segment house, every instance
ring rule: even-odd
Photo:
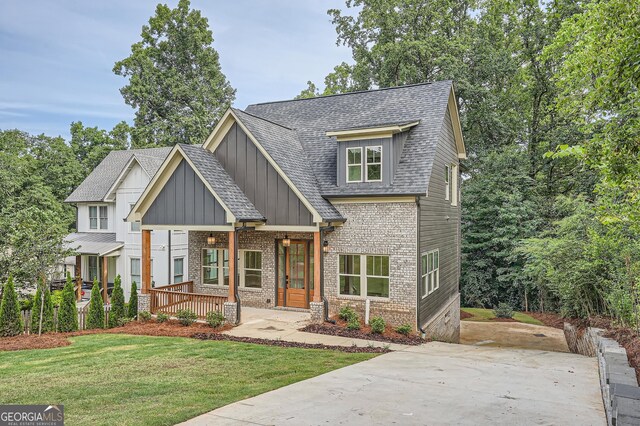
[[[172,311],[176,306],[191,307],[201,316],[211,309],[219,309],[231,321],[239,320],[242,306],[309,310],[313,321],[321,321],[349,304],[363,315],[379,315],[393,325],[408,324],[434,337],[456,341],[459,334],[460,214],[459,161],[466,157],[452,81],[430,83],[305,99],[250,105],[245,111],[229,108],[202,146],[178,144],[172,149],[126,219],[142,229],[143,293],[139,300],[144,309]],[[167,230],[188,231],[188,284],[152,288],[148,270],[155,234]],[[176,299],[181,292],[189,295]]]
[[[77,205],[76,232],[66,236],[67,244],[79,254],[66,264],[74,264],[76,279],[85,285],[85,291],[78,285],[78,300],[84,292],[88,298],[88,290],[95,277],[101,284],[103,297],[107,302],[108,296],[104,289],[111,289],[115,278],[119,273],[126,299],[130,296],[131,285],[134,280],[140,293],[141,281],[141,264],[142,252],[140,223],[127,223],[125,219],[147,185],[170,152],[172,148],[153,148],[111,152],[105,158],[72,193],[64,202]],[[185,281],[188,264],[188,237],[185,231],[158,231],[153,232],[154,243],[150,253],[151,286],[156,282],[169,283]]]

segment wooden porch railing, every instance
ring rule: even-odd
[[[181,309],[189,309],[197,314],[198,318],[205,318],[207,314],[212,311],[223,313],[223,304],[227,301],[227,297],[193,292],[193,281],[186,282],[163,286],[150,289],[150,311],[155,314],[159,312],[174,315]]]

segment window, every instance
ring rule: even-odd
[[[452,163],[451,168],[451,205],[453,206],[457,206],[458,202],[458,166]]]
[[[261,288],[262,268],[262,252],[258,251],[253,251],[245,250],[242,255],[242,260],[243,264],[241,266],[243,272],[241,278],[241,286],[249,288]]]
[[[203,249],[202,256],[202,283],[206,285],[229,285],[229,253],[227,249]]]
[[[89,280],[92,281],[96,278],[99,282],[101,279],[100,274],[101,270],[98,256],[89,256],[88,259]]]
[[[339,291],[341,295],[348,295],[374,297],[389,297],[389,257],[378,255],[340,255],[339,260]]]
[[[90,229],[97,229],[104,230],[108,229],[108,221],[107,206],[89,206],[89,219]]]
[[[134,233],[135,232],[140,232],[141,228],[141,224],[139,221],[135,221],[130,223],[130,232]],[[130,211],[132,210],[135,205],[136,204],[130,204]]]
[[[174,258],[173,261],[173,284],[177,283],[184,282],[184,258]]]
[[[347,182],[362,182],[362,148],[357,147],[355,148],[347,148]]]
[[[422,255],[421,261],[422,265],[422,298],[439,288],[439,250],[435,250]]]
[[[99,223],[100,229],[108,229],[108,227],[107,206],[99,206]]]
[[[137,284],[137,288],[141,288],[142,285],[141,280],[141,258],[130,258],[130,275],[131,283],[135,282]]]
[[[446,164],[445,169],[445,200],[449,200],[450,198],[450,183],[451,173],[450,166]]]
[[[381,166],[382,146],[376,146],[374,147],[366,147],[366,181],[368,182],[381,181]]]
[[[98,220],[97,215],[97,206],[89,206],[89,215],[90,229],[97,229]]]

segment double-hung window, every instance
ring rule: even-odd
[[[137,288],[141,288],[141,258],[130,258],[130,281],[131,283],[135,282],[137,284]]]
[[[178,258],[174,258],[173,261],[173,283],[180,283],[184,281],[184,259],[185,258],[182,257]]]
[[[248,288],[261,288],[262,270],[262,251],[243,250],[241,258],[241,263],[240,267],[242,272],[241,277],[241,286]]]
[[[202,250],[202,283],[205,285],[229,285],[229,253],[228,249],[206,248]]]
[[[366,147],[366,182],[376,182],[382,180],[382,146],[372,146],[370,147]]]
[[[363,296],[370,297],[381,297],[385,298],[389,297],[389,256],[379,255],[356,255],[346,254],[339,257],[339,291],[341,295]]]
[[[89,206],[89,224],[90,229],[96,229],[104,230],[108,229],[108,215],[107,206]]]
[[[422,271],[422,297],[426,296],[439,288],[439,250],[434,250],[422,255],[421,261]]]
[[[88,259],[89,280],[92,281],[95,279],[101,280],[100,273],[100,269],[99,260],[98,256],[89,256]]]
[[[347,148],[347,182],[362,182],[362,147],[356,147],[354,148]]]

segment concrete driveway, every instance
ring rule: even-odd
[[[460,343],[482,346],[488,346],[508,348],[533,349],[548,351],[565,352],[570,352],[564,334],[563,330],[545,326],[536,325],[513,322],[485,322],[461,321],[461,328]]]
[[[506,424],[510,425],[559,424],[606,425],[600,392],[596,359],[566,353],[446,344],[435,342],[390,353],[304,381],[226,406],[188,421],[184,425],[238,425],[251,424],[328,425],[332,424],[367,425],[409,424],[422,425],[457,424],[482,425]]]

